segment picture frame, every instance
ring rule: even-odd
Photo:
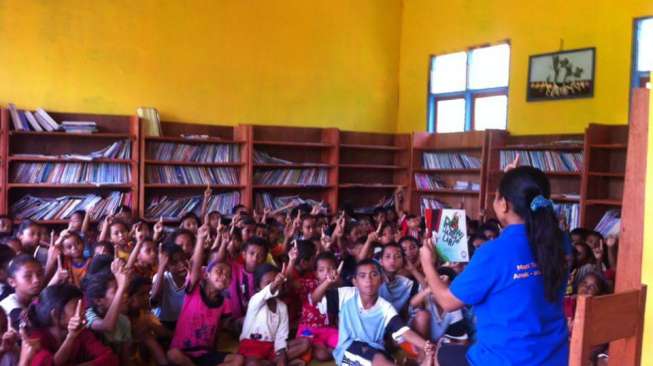
[[[529,63],[527,85],[527,101],[549,101],[569,99],[590,98],[594,97],[595,77],[595,65],[596,47],[591,47],[533,55],[529,56]]]

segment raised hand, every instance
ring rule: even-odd
[[[608,248],[612,248],[616,246],[618,242],[618,236],[614,234],[610,234],[612,235],[608,235],[605,240],[605,244]]]
[[[289,261],[291,263],[292,263],[296,264],[298,256],[298,250],[296,246],[293,246],[288,253]]]
[[[74,315],[70,319],[67,327],[68,333],[68,337],[76,338],[81,332],[84,328],[86,322],[85,317],[83,311],[82,301],[80,298],[77,303]]]
[[[435,253],[435,249],[431,238],[428,237],[424,239],[423,244],[419,251],[422,264],[423,268],[432,265],[437,259],[437,254]]]
[[[31,364],[32,359],[41,348],[41,344],[39,338],[30,338],[27,333],[25,329],[25,325],[21,324],[19,332],[21,340],[20,362],[19,365],[27,365]]]
[[[203,197],[206,199],[209,199],[212,193],[212,191],[211,187],[209,183],[207,183],[207,186],[203,193]]]
[[[515,159],[510,163],[504,167],[504,172],[507,172],[518,167],[519,165],[520,155],[521,154],[517,153]]]
[[[55,274],[51,280],[51,283],[60,284],[68,283],[70,276],[69,272],[65,269],[62,262],[61,255],[57,255],[57,268]]]
[[[159,235],[163,232],[164,228],[163,217],[161,216],[157,222],[155,224],[153,228],[155,237],[156,236]]]
[[[111,264],[111,270],[114,275],[118,287],[125,288],[129,281],[129,271],[125,267],[124,262],[120,259],[116,257]]]

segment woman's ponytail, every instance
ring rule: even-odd
[[[504,198],[511,206],[512,210],[524,220],[532,253],[542,275],[544,283],[545,296],[548,301],[553,302],[557,300],[561,294],[560,290],[565,283],[567,268],[563,246],[563,233],[559,227],[559,223],[553,208],[553,204],[548,198],[550,194],[550,185],[544,173],[538,169],[526,166],[522,166],[509,171],[502,178],[499,188],[499,195]]]

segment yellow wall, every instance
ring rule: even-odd
[[[359,130],[395,131],[398,103],[398,54],[401,20],[401,0],[200,0],[186,1],[124,0],[0,0],[0,105],[13,101],[20,107],[43,107],[53,110],[133,114],[138,106],[156,106],[165,119],[232,124],[255,123],[309,126],[331,126]]]
[[[417,131],[426,129],[426,103],[429,55],[460,51],[472,46],[510,39],[512,44],[510,73],[508,130],[516,134],[562,133],[582,132],[588,122],[613,123],[627,123],[633,18],[645,15],[653,15],[653,0],[573,0],[527,1],[505,0],[484,1],[480,0],[404,0],[400,63],[400,98],[397,131]],[[526,103],[526,86],[529,55],[554,51],[560,49],[560,39],[564,40],[564,49],[597,47],[595,98],[550,102]]]
[[[645,324],[642,355],[642,365],[653,365],[653,349],[651,346],[653,343],[653,93],[650,93],[649,123],[648,138],[647,169],[646,174],[645,213],[644,240],[644,247],[642,263],[642,283],[646,284],[648,293],[647,298],[645,317]]]

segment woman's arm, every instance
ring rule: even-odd
[[[430,288],[426,288],[428,289],[423,290],[417,294],[412,297],[410,301],[410,305],[413,307],[422,307],[426,298],[431,292]]]
[[[452,294],[448,287],[439,277],[434,266],[434,251],[431,239],[426,239],[420,251],[420,258],[425,276],[428,284],[435,300],[444,310],[450,312],[462,308],[465,304]]]

